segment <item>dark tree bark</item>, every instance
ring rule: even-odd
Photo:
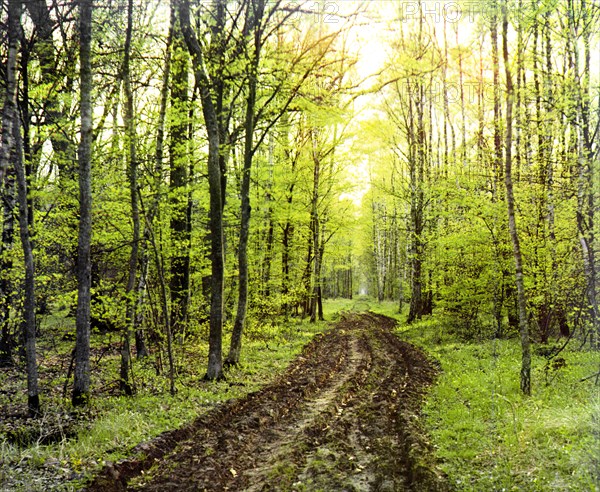
[[[20,18],[21,2],[16,0],[10,0],[9,5],[8,32],[8,51],[6,65],[6,86],[4,104],[2,114],[2,136],[0,150],[0,183],[4,181],[4,177],[9,166],[10,157],[15,145],[13,128],[16,124],[17,116],[17,77],[19,42]]]
[[[14,127],[18,126],[17,99],[17,76],[21,2],[17,0],[10,0],[9,5],[8,28],[8,51],[6,65],[6,86],[2,114],[2,133],[0,147],[0,184],[3,188],[4,208],[4,216],[2,236],[2,250],[5,251],[12,247],[14,232],[14,219],[13,212],[15,205],[14,177],[10,171],[15,169],[10,164],[11,154],[15,152]],[[0,353],[3,365],[11,365],[12,357],[9,314],[9,299],[11,287],[10,282],[5,272],[13,265],[7,258],[3,263],[3,273],[0,286],[2,298],[2,313],[0,317],[2,324],[2,335],[0,341]]]
[[[209,380],[221,379],[223,375],[222,346],[224,267],[223,208],[223,201],[222,192],[224,184],[224,179],[221,166],[219,120],[216,108],[212,98],[212,84],[205,70],[205,58],[204,53],[190,24],[189,0],[176,0],[182,31],[193,61],[193,67],[196,83],[199,88],[205,125],[207,130],[209,147],[208,152],[208,176],[210,200],[210,208],[209,217],[211,244],[211,300],[209,334],[209,348],[208,365],[205,378]],[[217,10],[224,8],[224,0],[218,0],[216,6]]]
[[[72,395],[72,402],[74,406],[80,406],[86,404],[89,398],[90,384],[90,300],[91,278],[91,240],[92,224],[91,211],[92,203],[91,178],[92,130],[92,103],[91,99],[92,85],[91,54],[92,24],[92,0],[80,0],[79,6],[80,10],[79,29],[80,41],[80,85],[81,138],[78,151],[79,177],[79,194],[80,210],[77,266],[78,294],[76,321],[76,338],[74,383]]]
[[[313,267],[312,278],[312,283],[310,293],[310,322],[314,324],[317,320],[317,303],[320,285],[320,222],[318,206],[319,198],[320,170],[321,166],[320,157],[317,150],[317,137],[314,133],[318,130],[312,129],[311,135],[313,170],[313,185],[311,201],[311,211],[310,228],[313,256],[312,269]]]
[[[0,277],[0,367],[7,367],[13,365],[12,350],[12,341],[10,317],[10,307],[12,303],[13,289],[12,282],[8,273],[12,270],[13,264],[11,256],[7,253],[13,248],[14,238],[14,231],[16,200],[14,166],[10,166],[5,175],[4,182],[0,184],[2,191],[3,214],[2,231],[2,235],[0,249],[0,271],[4,273]]]
[[[496,12],[496,2],[492,5],[493,13],[491,21],[492,60],[493,70],[493,126],[494,130],[493,137],[494,144],[493,165],[492,170],[493,176],[492,187],[493,185],[492,200],[497,201],[502,180],[502,147],[500,102],[499,61],[498,32],[498,24]]]
[[[24,256],[25,274],[24,329],[27,380],[28,408],[29,416],[37,416],[40,411],[36,349],[36,313],[35,290],[35,273],[33,251],[30,237],[28,215],[28,197],[27,184],[23,162],[22,139],[17,119],[13,128],[15,138],[14,161],[18,187],[19,221],[20,236]]]
[[[188,63],[189,55],[180,29],[176,26],[174,32],[171,65],[172,80],[170,85],[171,95],[172,123],[170,129],[170,144],[169,161],[170,178],[169,182],[171,201],[171,214],[170,223],[172,247],[170,286],[171,302],[171,325],[174,335],[183,332],[187,323],[187,316],[189,292],[189,285],[190,253],[189,249],[190,237],[187,211],[188,207],[185,191],[188,184],[188,164],[187,149],[188,127],[186,118],[188,113]]]
[[[247,16],[247,26],[249,31],[253,36],[253,44],[250,48],[250,57],[248,67],[248,89],[244,127],[245,134],[242,179],[240,192],[241,198],[241,205],[240,214],[241,218],[240,229],[240,236],[238,250],[238,266],[239,270],[238,279],[238,306],[228,355],[225,362],[226,365],[235,365],[239,363],[240,357],[242,336],[246,321],[248,297],[248,257],[247,253],[251,213],[250,198],[250,177],[254,152],[255,113],[258,71],[262,39],[261,23],[265,5],[265,0],[251,0],[248,5]]]
[[[288,296],[290,289],[290,250],[294,235],[295,228],[290,216],[292,206],[294,198],[295,179],[291,179],[286,188],[286,207],[287,213],[285,222],[282,232],[282,270],[281,291],[284,299]],[[282,118],[283,146],[285,159],[290,163],[290,176],[294,177],[296,173],[296,166],[299,156],[299,152],[292,155],[289,143],[289,132],[290,128],[289,121],[289,115],[285,112]],[[284,317],[288,318],[290,306],[286,299],[283,305]]]
[[[411,323],[421,318],[426,310],[426,300],[423,287],[423,265],[424,243],[423,239],[424,225],[423,215],[424,209],[424,168],[426,156],[426,150],[425,133],[423,117],[424,106],[423,89],[421,83],[416,83],[413,97],[418,97],[417,101],[409,101],[409,128],[408,133],[410,145],[413,149],[409,158],[410,202],[410,257],[411,279],[411,298],[407,323]]]
[[[35,336],[36,332],[35,307],[35,278],[33,254],[29,233],[27,186],[23,161],[23,145],[17,107],[17,61],[20,42],[20,23],[22,4],[21,0],[9,0],[8,5],[8,55],[6,69],[7,82],[4,106],[2,116],[2,138],[0,148],[0,182],[3,182],[11,157],[13,162],[17,182],[19,214],[20,237],[24,255],[25,273],[25,290],[23,330],[26,361],[28,404],[29,415],[36,416],[39,412],[40,404],[39,399]],[[9,358],[11,353],[6,350],[9,346],[5,331],[7,327],[3,326],[3,333],[4,357]]]

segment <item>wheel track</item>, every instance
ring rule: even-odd
[[[281,377],[260,391],[224,405],[201,417],[181,433],[183,438],[171,446],[150,446],[147,458],[127,460],[111,470],[104,470],[88,490],[145,490],[154,491],[177,490],[242,490],[246,491],[339,490],[445,490],[445,485],[431,465],[428,448],[415,420],[426,387],[433,379],[434,371],[424,355],[417,349],[401,341],[391,331],[395,322],[389,318],[368,313],[347,315],[332,329],[314,339]],[[138,478],[154,461],[156,465],[147,480]],[[157,447],[161,453],[152,452]]]
[[[278,487],[270,487],[269,476],[275,471],[278,464],[287,460],[290,454],[294,454],[296,459],[301,462],[306,460],[309,447],[311,430],[322,415],[330,415],[333,420],[338,413],[340,390],[359,370],[367,355],[359,350],[357,339],[351,338],[348,344],[350,352],[342,371],[336,375],[334,383],[330,387],[319,393],[318,397],[307,400],[297,420],[276,431],[278,435],[260,454],[257,460],[258,463],[265,463],[249,471],[247,475],[248,482],[243,489],[249,492],[255,492],[265,490],[278,490]]]

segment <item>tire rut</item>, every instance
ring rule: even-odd
[[[360,363],[364,360],[366,355],[358,350],[357,339],[349,339],[348,348],[351,352],[343,368],[343,372],[337,375],[331,386],[320,392],[316,398],[306,400],[304,407],[297,420],[287,425],[282,429],[275,430],[276,439],[269,443],[257,457],[257,463],[265,463],[248,472],[248,485],[243,489],[249,492],[255,492],[264,490],[265,486],[276,472],[279,463],[288,463],[287,459],[290,454],[302,454],[302,449],[307,447],[306,431],[312,427],[319,416],[337,410],[336,400],[340,398],[340,389],[358,370]]]
[[[159,491],[173,490],[216,491],[233,490],[256,491],[363,491],[446,490],[445,481],[435,468],[430,447],[419,426],[418,415],[427,388],[436,373],[423,352],[393,335],[395,320],[371,313],[346,315],[326,333],[316,336],[278,379],[261,390],[241,399],[224,404],[202,416],[189,426],[143,447],[144,457],[136,456],[100,473],[88,490],[136,490]]]

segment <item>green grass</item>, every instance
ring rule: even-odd
[[[353,300],[340,298],[336,299],[329,299],[324,302],[324,315],[326,319],[338,319],[340,312],[362,312],[371,311],[394,318],[401,322],[404,320],[398,312],[398,302],[384,301],[380,302],[367,296],[354,296]]]
[[[567,349],[559,355],[567,362],[561,369],[545,371],[546,358],[534,355],[532,363],[533,396],[522,397],[519,388],[520,349],[517,340],[502,340],[477,343],[460,343],[452,338],[435,319],[427,319],[408,328],[400,328],[403,337],[421,346],[441,363],[443,372],[430,393],[424,409],[425,425],[434,445],[442,468],[458,491],[599,491],[600,437],[599,433],[600,393],[593,380],[580,381],[599,370],[600,353]]]
[[[324,305],[325,320],[337,321],[340,311],[372,311],[399,319],[399,336],[422,347],[441,363],[443,371],[428,397],[424,411],[424,423],[442,467],[458,491],[600,491],[596,481],[600,458],[600,437],[597,430],[600,413],[599,389],[592,380],[579,381],[599,370],[599,353],[571,350],[562,353],[567,366],[546,374],[544,357],[533,356],[533,397],[525,398],[520,395],[518,380],[520,361],[519,347],[517,341],[458,342],[436,318],[428,318],[409,327],[403,325],[407,313],[399,314],[397,303],[374,301],[364,296],[351,299],[328,300]],[[176,396],[169,395],[166,375],[156,376],[156,360],[153,356],[144,362],[134,361],[134,377],[139,394],[131,398],[110,396],[118,370],[118,359],[114,353],[103,355],[94,367],[94,385],[109,388],[93,399],[76,439],[65,438],[52,445],[33,445],[21,448],[0,439],[0,491],[77,490],[85,477],[107,461],[116,461],[126,456],[132,447],[165,431],[182,426],[220,401],[242,396],[261,387],[282,371],[312,337],[326,327],[325,323],[311,324],[292,319],[288,322],[249,327],[244,343],[241,365],[228,371],[228,381],[209,383],[201,381],[206,365],[206,342],[193,339],[176,349],[178,371]],[[46,394],[43,399],[49,422],[70,412],[68,400],[61,400],[59,389],[50,396]],[[67,357],[72,347],[71,341],[59,345],[48,327],[52,342],[47,348],[41,340],[40,346],[48,355],[41,368],[43,373],[57,353]],[[45,390],[63,386],[61,381],[45,380]],[[94,341],[96,347],[118,339],[97,337]],[[226,334],[223,345],[225,351],[229,343]],[[35,424],[43,427],[47,421],[43,419]],[[10,478],[10,489],[3,485]]]
[[[13,491],[78,490],[88,476],[106,462],[114,462],[126,456],[135,445],[148,440],[167,430],[181,427],[219,402],[242,396],[263,386],[284,370],[305,344],[316,334],[324,330],[327,323],[312,324],[293,319],[286,323],[279,323],[250,330],[244,342],[240,366],[227,370],[227,381],[206,382],[201,379],[205,372],[208,347],[204,341],[191,339],[183,346],[176,346],[176,357],[178,369],[176,379],[177,393],[173,396],[169,395],[166,374],[156,375],[156,357],[152,356],[144,361],[134,361],[133,374],[138,393],[133,397],[110,396],[118,373],[118,358],[115,353],[104,356],[93,368],[94,374],[92,385],[110,388],[92,399],[75,439],[65,437],[55,444],[48,445],[34,444],[27,447],[20,447],[0,438],[0,491]],[[62,399],[58,390],[52,395],[42,395],[46,416],[34,424],[43,427],[46,422],[69,415],[72,410],[67,399]],[[70,346],[68,342],[61,346],[49,348],[47,353],[68,353]],[[45,386],[63,387],[64,374],[59,381],[44,381]],[[93,341],[93,346],[101,346],[109,341],[97,335]],[[225,354],[229,344],[227,332],[222,343]]]

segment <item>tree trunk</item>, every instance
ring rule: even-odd
[[[187,315],[189,292],[189,272],[190,264],[189,247],[190,237],[188,233],[186,189],[188,185],[188,158],[187,154],[188,126],[186,119],[188,112],[188,62],[189,56],[180,29],[176,26],[174,32],[171,66],[172,80],[170,85],[171,91],[171,116],[169,164],[170,174],[169,185],[171,208],[170,228],[171,232],[171,270],[170,283],[171,305],[171,326],[175,336],[184,332],[187,321]]]
[[[584,58],[584,68],[578,103],[578,110],[581,120],[579,131],[578,159],[579,163],[577,220],[579,233],[579,239],[582,251],[584,270],[587,286],[586,290],[587,314],[591,330],[591,344],[596,348],[600,348],[600,314],[597,296],[594,232],[594,154],[590,118],[590,96],[589,91],[590,79],[590,29],[587,22],[589,13],[585,0],[582,0]],[[579,73],[577,53],[575,57],[575,73]]]
[[[133,395],[133,390],[129,375],[129,368],[131,361],[131,333],[134,327],[136,304],[135,293],[140,234],[140,217],[138,199],[136,136],[136,130],[134,118],[134,111],[133,92],[131,86],[130,61],[131,45],[133,25],[133,0],[128,0],[127,24],[122,74],[124,85],[125,99],[124,118],[128,168],[132,222],[132,242],[130,251],[128,281],[126,288],[126,300],[127,304],[125,326],[123,332],[123,345],[121,349],[120,386],[122,394]]]
[[[8,54],[6,68],[6,88],[5,101],[2,116],[2,139],[0,147],[0,183],[4,181],[11,157],[14,164],[18,192],[19,220],[20,236],[24,255],[25,273],[25,290],[23,330],[26,361],[28,404],[29,416],[36,416],[39,412],[39,402],[38,379],[36,356],[35,282],[34,263],[29,232],[27,186],[23,161],[23,152],[21,132],[17,107],[17,60],[20,42],[20,23],[22,4],[21,0],[9,0],[8,5]],[[4,320],[3,332],[4,358],[10,359],[8,333],[7,320]]]
[[[312,131],[312,142],[313,178],[313,187],[311,205],[311,219],[310,226],[312,242],[312,249],[314,253],[312,280],[312,287],[310,295],[310,322],[314,324],[317,320],[317,306],[320,284],[320,260],[319,256],[320,250],[320,224],[318,207],[320,175],[320,158],[317,153],[317,139],[314,128]]]
[[[17,62],[19,47],[20,16],[21,2],[17,0],[10,0],[9,5],[8,32],[8,53],[5,67],[6,73],[6,83],[5,96],[2,113],[2,134],[0,146],[0,184],[3,188],[4,202],[4,215],[2,237],[2,253],[12,248],[14,232],[14,217],[13,212],[15,205],[14,177],[10,171],[10,160],[15,148],[14,133],[13,129],[17,122]],[[8,276],[2,275],[0,282],[2,301],[0,320],[2,324],[2,335],[0,341],[0,350],[1,362],[3,366],[12,364],[12,356],[9,315],[10,311],[9,299],[11,287]],[[8,272],[13,263],[3,254],[2,272]]]
[[[77,266],[78,292],[76,323],[76,338],[74,383],[72,395],[72,402],[75,407],[86,404],[89,398],[90,384],[90,300],[91,278],[91,240],[92,224],[91,211],[92,203],[91,180],[92,114],[92,103],[91,99],[92,85],[91,56],[92,22],[92,0],[80,0],[79,6],[80,10],[79,31],[80,37],[80,85],[81,139],[78,152],[79,174],[79,193],[80,211]]]
[[[7,367],[13,365],[12,351],[12,343],[10,315],[10,307],[12,304],[12,293],[13,289],[12,282],[8,273],[12,270],[13,262],[9,251],[13,248],[14,238],[14,223],[15,216],[14,211],[16,204],[15,200],[16,196],[15,186],[14,167],[8,169],[5,175],[4,182],[0,184],[2,191],[3,212],[2,233],[2,243],[0,246],[0,271],[5,272],[0,277],[0,325],[1,329],[0,338],[0,367]]]
[[[426,156],[426,148],[424,124],[423,117],[424,107],[423,87],[419,82],[416,86],[418,101],[410,101],[410,108],[414,108],[417,114],[417,120],[415,125],[413,112],[411,110],[410,125],[411,123],[410,137],[415,148],[412,154],[409,164],[411,202],[410,203],[410,234],[411,294],[409,313],[407,323],[420,319],[426,310],[426,301],[423,286],[423,252],[424,248],[423,235],[424,181],[424,168]]]
[[[19,46],[20,14],[21,2],[17,0],[10,0],[9,5],[10,15],[8,21],[8,52],[6,64],[6,84],[5,97],[2,115],[2,137],[0,149],[0,183],[4,182],[4,177],[9,166],[10,157],[15,145],[13,128],[16,123],[17,113],[17,62]]]
[[[522,359],[520,382],[521,391],[526,395],[531,395],[531,362],[529,332],[527,316],[523,272],[521,251],[515,215],[515,204],[512,179],[512,129],[513,91],[513,84],[510,69],[508,53],[508,23],[506,5],[503,3],[503,55],[505,68],[507,91],[506,102],[507,106],[506,113],[505,160],[505,181],[509,229],[513,246],[519,315],[519,325],[521,341]]]
[[[251,213],[250,198],[250,177],[253,157],[255,152],[254,141],[257,83],[258,85],[258,70],[262,45],[261,21],[264,13],[265,0],[252,0],[247,6],[247,25],[249,30],[254,36],[252,53],[249,62],[248,87],[248,94],[246,104],[244,154],[243,171],[241,187],[241,208],[240,213],[241,219],[238,255],[239,280],[238,303],[237,312],[233,330],[229,353],[226,363],[230,365],[239,363],[242,335],[246,320],[248,297],[248,255],[247,251]],[[267,245],[267,255],[272,245],[272,222],[271,224],[271,235]]]
[[[204,118],[208,136],[208,176],[210,200],[209,223],[211,239],[211,300],[209,334],[209,351],[207,372],[204,379],[213,380],[223,378],[222,344],[224,268],[223,203],[222,191],[224,186],[221,166],[219,125],[217,114],[211,93],[211,84],[205,70],[204,54],[195,34],[190,25],[189,0],[177,0],[182,31],[193,61],[194,75],[199,88]],[[222,8],[223,1],[219,0],[216,8]]]
[[[154,198],[147,213],[143,236],[142,248],[139,255],[141,259],[140,274],[136,296],[138,304],[134,323],[137,358],[142,358],[148,355],[143,329],[143,304],[146,296],[147,280],[150,257],[148,244],[152,242],[152,225],[159,208],[162,183],[164,148],[164,136],[170,80],[173,36],[177,17],[175,8],[171,5],[170,21],[165,54],[165,63],[160,94],[160,101],[154,160]],[[167,310],[162,315],[168,316]]]
[[[28,197],[27,184],[23,162],[23,151],[19,124],[17,119],[13,128],[15,141],[14,160],[18,187],[19,223],[20,235],[24,257],[25,271],[24,329],[27,381],[28,405],[29,415],[33,417],[39,415],[40,407],[36,353],[36,314],[35,291],[35,273],[33,251],[30,237],[28,215]]]
[[[282,274],[281,289],[284,299],[283,310],[286,320],[289,314],[289,304],[287,298],[290,286],[290,250],[294,232],[294,225],[291,220],[290,216],[291,212],[291,207],[293,203],[295,182],[293,181],[287,185],[286,194],[286,218],[282,233]],[[282,130],[284,133],[284,139],[283,144],[285,157],[291,163],[290,175],[294,177],[296,162],[297,160],[290,155],[289,142],[289,118],[286,112],[282,117]]]
[[[321,273],[324,255],[324,251],[325,243],[324,237],[321,237],[320,244],[319,259],[319,263],[317,271],[318,284],[317,287],[317,317],[319,321],[324,321],[323,305],[322,298],[323,294],[323,290],[322,286],[323,284],[322,273]]]
[[[239,363],[241,348],[242,333],[246,322],[248,295],[248,257],[247,253],[251,213],[250,198],[250,177],[254,152],[253,140],[255,125],[255,112],[258,69],[260,52],[261,34],[257,29],[254,34],[254,51],[250,61],[248,84],[248,94],[246,104],[244,155],[241,188],[240,192],[241,198],[241,207],[240,214],[241,218],[238,254],[239,281],[238,290],[238,301],[237,312],[234,324],[229,352],[225,364],[230,365],[235,365]],[[252,29],[256,29],[256,24],[262,15],[263,1],[253,2],[248,5],[248,22]]]

